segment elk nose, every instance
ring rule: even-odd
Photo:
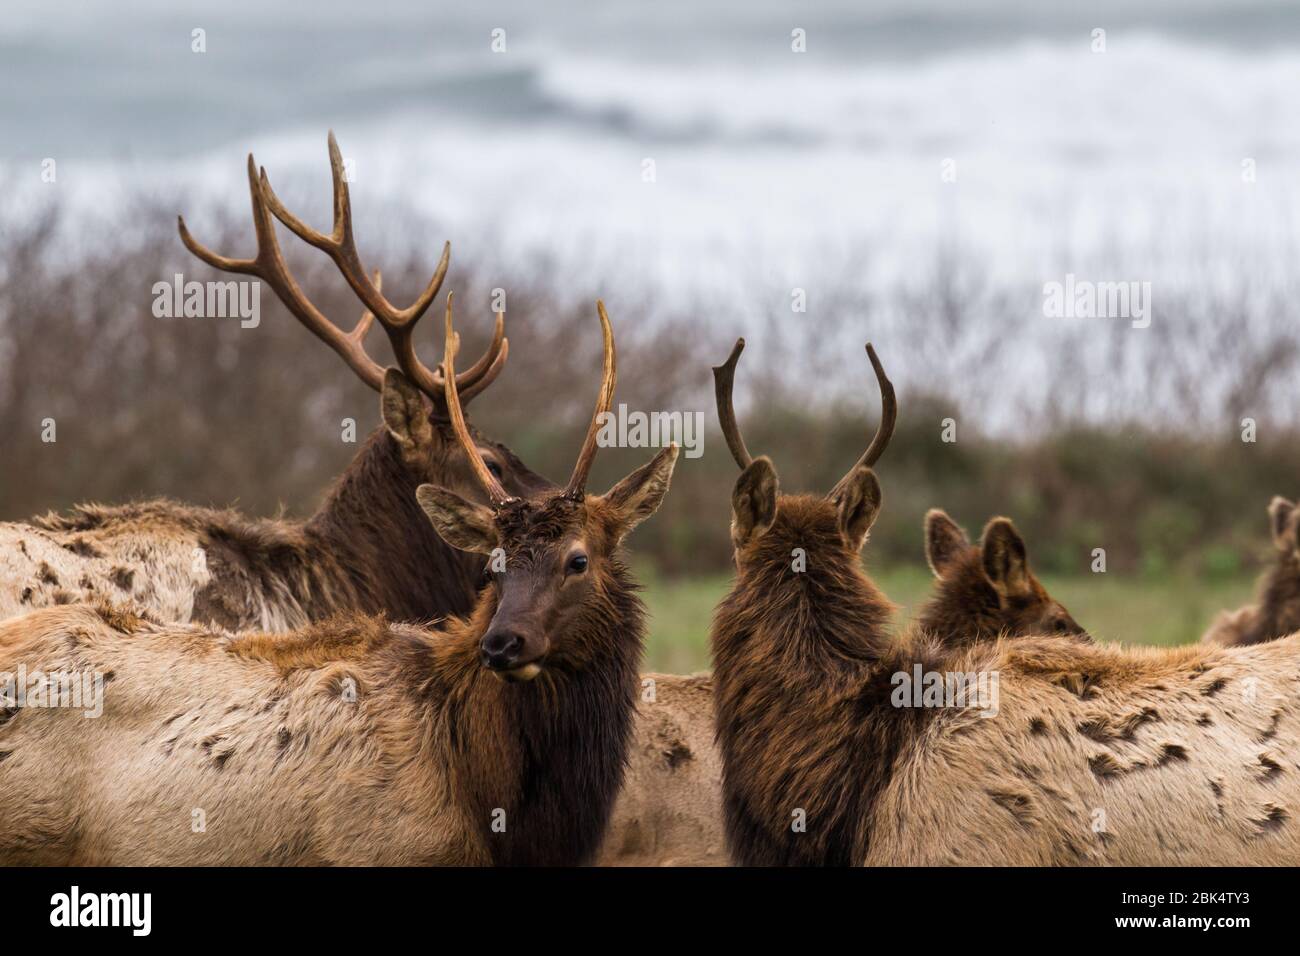
[[[494,630],[485,635],[480,646],[480,654],[482,665],[493,670],[505,670],[512,666],[519,657],[523,647],[523,638],[515,632],[506,630]]]

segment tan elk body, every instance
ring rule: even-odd
[[[622,778],[635,701],[644,612],[619,553],[622,537],[657,508],[666,492],[678,449],[669,447],[601,497],[584,494],[600,417],[612,404],[615,374],[612,332],[601,305],[606,362],[600,400],[568,486],[522,498],[510,494],[476,456],[467,456],[491,508],[429,484],[418,489],[421,507],[448,542],[480,553],[500,549],[505,558],[470,617],[433,630],[350,614],[283,635],[210,633],[201,627],[150,622],[105,606],[57,606],[0,623],[0,673],[97,674],[104,682],[102,715],[88,719],[80,709],[28,705],[0,708],[0,862],[50,864],[571,864],[589,861],[597,850]],[[473,446],[456,394],[449,301],[444,385],[452,427],[465,450]]]

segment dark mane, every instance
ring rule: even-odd
[[[472,609],[484,562],[481,557],[451,548],[437,534],[416,501],[417,480],[403,462],[398,447],[384,428],[374,431],[351,464],[326,495],[322,505],[302,529],[312,560],[331,568],[347,600],[346,607],[369,613],[385,612],[394,619],[416,621],[449,615],[465,615]]]
[[[644,609],[629,571],[620,561],[611,562],[609,587],[582,622],[581,642],[589,642],[600,665],[580,668],[549,667],[542,677],[526,685],[505,684],[478,665],[476,645],[496,609],[493,589],[486,589],[463,638],[470,648],[461,667],[437,667],[427,687],[438,711],[437,722],[447,728],[453,762],[459,767],[460,798],[469,809],[470,818],[488,830],[495,811],[504,811],[505,832],[489,832],[489,845],[496,865],[582,865],[597,853],[622,782],[634,714],[644,630]]]
[[[886,629],[893,607],[866,576],[836,529],[834,512],[823,499],[782,496],[775,523],[748,555],[731,592],[716,610],[713,633],[718,736],[724,763],[724,814],[729,847],[735,861],[745,865],[847,865],[861,859],[867,838],[866,821],[901,744],[910,732],[908,721],[878,719],[879,708],[889,704],[892,645]],[[790,552],[799,547],[807,553],[806,571],[792,571]],[[792,831],[793,813],[806,814],[806,832]]]

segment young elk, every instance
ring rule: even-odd
[[[643,607],[619,552],[623,537],[657,508],[668,488],[678,449],[671,445],[600,497],[584,494],[601,417],[612,405],[616,370],[612,331],[601,305],[605,373],[595,413],[568,486],[523,498],[510,494],[478,457],[458,401],[449,302],[444,387],[450,423],[490,504],[486,507],[433,484],[420,485],[417,498],[435,527],[455,547],[494,555],[492,580],[470,615],[435,631],[353,614],[284,635],[214,636],[197,627],[151,623],[102,605],[49,608],[0,624],[0,672],[99,674],[106,680],[102,715],[90,721],[71,708],[20,707],[0,714],[0,862],[55,864],[579,864],[589,859],[600,841],[623,773],[643,634]]]
[[[720,420],[742,471],[732,498],[737,581],[716,612],[712,636],[719,738],[724,764],[724,816],[730,853],[743,864],[1259,865],[1300,863],[1300,838],[1291,755],[1300,747],[1300,711],[1292,691],[1300,675],[1300,635],[1236,651],[1204,647],[1128,650],[1048,636],[978,643],[957,653],[919,637],[898,644],[888,639],[883,622],[890,606],[860,567],[859,550],[880,506],[880,489],[868,466],[883,448],[887,427],[828,499],[780,495],[772,462],[748,457],[731,412],[729,385],[740,346],[717,372]],[[905,691],[917,668],[962,693],[920,702]],[[891,423],[893,393],[872,353]],[[807,569],[793,572],[790,553],[804,548]]]
[[[1026,544],[1010,519],[996,516],[986,524],[978,546],[971,544],[964,530],[942,509],[930,509],[925,518],[926,558],[936,577],[935,593],[918,614],[915,627],[950,649],[961,649],[977,642],[993,640],[1001,636],[1044,635],[1055,634],[1087,641],[1088,637],[1061,603],[1053,599],[1029,568]]]
[[[473,432],[468,451],[455,440],[444,398],[442,369],[429,370],[414,354],[413,329],[439,292],[450,261],[448,245],[427,287],[409,307],[397,308],[382,294],[379,273],[369,280],[354,245],[348,188],[334,134],[328,139],[334,190],[334,228],[329,236],[309,228],[284,207],[249,155],[248,173],[258,254],[244,261],[217,255],[193,240],[181,219],[180,236],[191,253],[218,269],[255,276],[268,284],[305,327],[332,348],[365,383],[380,393],[384,426],[373,433],[309,521],[251,520],[238,514],[159,500],[117,507],[83,505],[67,517],[53,514],[25,523],[0,524],[0,619],[43,606],[98,599],[130,602],[162,620],[201,623],[229,629],[288,630],[344,610],[384,613],[401,620],[425,620],[469,611],[482,578],[483,559],[450,549],[434,532],[416,505],[415,488],[427,481],[476,497],[468,456],[485,463],[512,494],[526,496],[550,487],[502,445]],[[328,253],[368,310],[350,332],[344,333],[309,301],[289,271],[278,244],[273,216],[306,242]],[[500,314],[487,354],[461,374],[457,383],[463,403],[485,390],[501,371],[509,352]],[[401,370],[384,369],[367,356],[363,343],[376,319],[389,338]]]
[[[1231,612],[1221,612],[1202,637],[1202,642],[1227,646],[1245,646],[1269,641],[1300,630],[1300,513],[1293,502],[1277,495],[1270,503],[1268,512],[1275,553],[1273,565],[1265,573],[1260,584],[1258,602]]]

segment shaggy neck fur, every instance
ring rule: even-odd
[[[416,501],[415,492],[421,481],[402,460],[400,449],[386,430],[377,428],[304,528],[308,567],[320,568],[320,575],[336,579],[319,582],[319,591],[328,606],[336,593],[345,599],[336,607],[311,608],[314,619],[344,607],[368,613],[384,612],[393,619],[416,621],[466,614],[471,611],[484,564],[483,558],[451,548],[437,535]]]
[[[1300,563],[1294,553],[1289,551],[1279,557],[1272,568],[1266,573],[1260,590],[1259,613],[1239,644],[1254,644],[1272,640],[1300,629]]]
[[[460,801],[474,827],[481,825],[494,865],[580,865],[590,861],[601,844],[622,780],[633,720],[644,631],[644,608],[628,571],[614,559],[602,590],[568,634],[558,636],[556,648],[538,678],[526,683],[506,683],[480,666],[478,648],[497,608],[495,589],[486,588],[471,619],[453,624],[451,641],[438,645],[431,688],[438,723],[444,729]],[[570,661],[562,648],[581,647],[582,662]],[[505,826],[502,833],[491,828],[495,818]]]
[[[870,814],[903,742],[924,718],[920,710],[895,710],[890,704],[891,674],[904,666],[897,662],[886,628],[893,607],[860,569],[858,557],[841,539],[832,509],[820,498],[782,497],[775,524],[746,552],[733,589],[716,611],[713,638],[718,738],[723,756],[725,824],[732,860],[743,865],[847,865],[862,860],[868,845]],[[807,555],[806,571],[791,570],[791,551],[801,547]],[[793,828],[802,819],[805,833]]]

